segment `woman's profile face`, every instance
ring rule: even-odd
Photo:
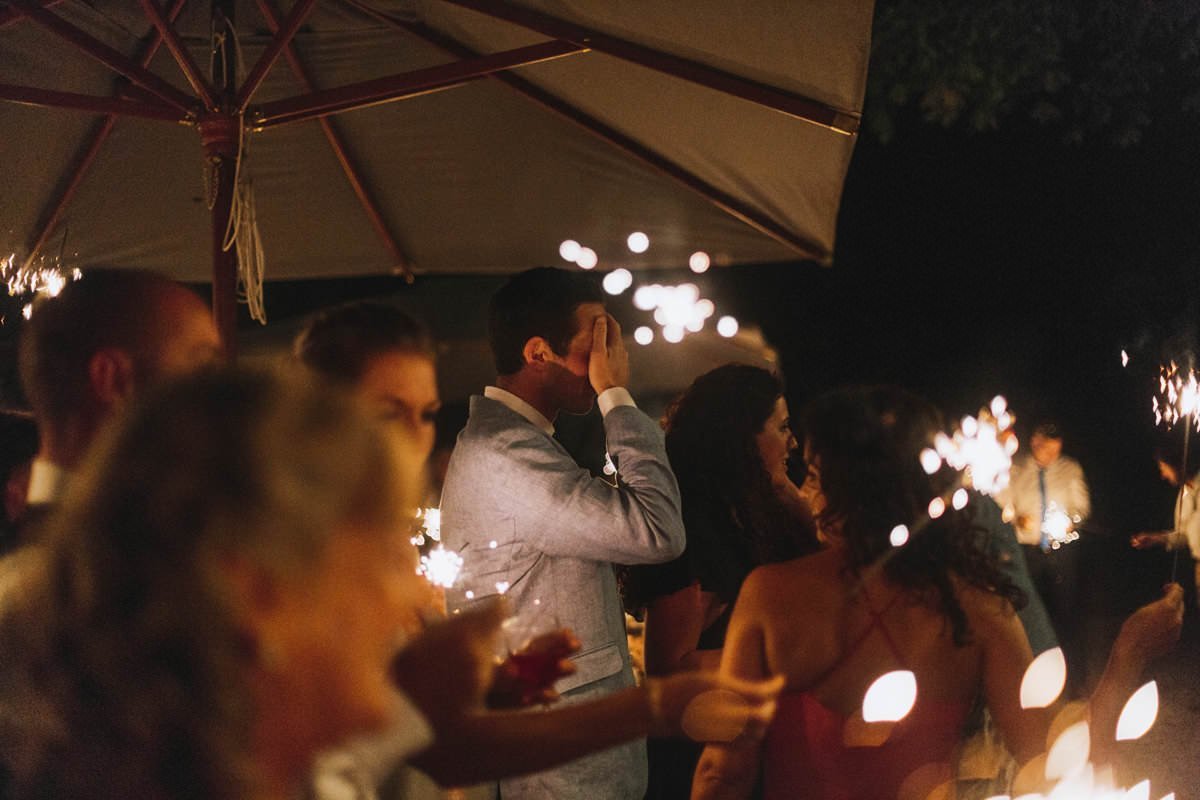
[[[820,465],[807,441],[804,447],[804,455],[807,467],[804,481],[800,488],[800,496],[807,504],[817,529],[817,536],[819,541],[827,544],[834,533],[822,526],[821,517],[826,507],[826,502],[821,487],[821,480]]]
[[[772,413],[756,436],[756,445],[765,468],[774,486],[784,486],[789,480],[787,472],[788,460],[797,447],[797,442],[791,429],[787,402],[782,396],[776,400]]]
[[[411,439],[422,464],[427,460],[432,451],[435,439],[435,421],[440,405],[434,363],[427,357],[419,353],[393,351],[376,354],[370,358],[356,388],[358,394],[371,408],[376,409],[381,420],[402,426]]]

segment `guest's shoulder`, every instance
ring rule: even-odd
[[[743,585],[739,600],[746,596],[747,601],[775,607],[781,606],[780,599],[798,593],[806,595],[814,591],[821,592],[827,588],[833,590],[839,585],[842,566],[842,555],[831,547],[810,555],[787,561],[759,566],[750,572]]]

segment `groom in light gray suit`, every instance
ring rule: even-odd
[[[637,408],[627,390],[628,360],[616,321],[606,313],[599,287],[583,275],[543,267],[516,275],[491,299],[489,336],[498,371],[497,383],[471,399],[470,414],[451,459],[442,495],[442,535],[447,547],[461,551],[467,562],[464,585],[447,598],[452,608],[488,594],[506,590],[518,626],[538,619],[571,629],[583,645],[573,660],[577,672],[556,684],[565,704],[614,692],[634,684],[626,638],[623,613],[612,565],[666,562],[680,555],[685,545],[678,486],[668,463],[660,427]],[[646,757],[644,740],[575,761],[554,770],[499,782],[499,797],[595,800],[642,800],[646,787]],[[559,412],[586,413],[595,400],[603,415],[609,451],[620,477],[610,483],[582,469],[553,437],[553,421]]]

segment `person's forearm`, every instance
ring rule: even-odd
[[[1088,710],[1093,762],[1100,765],[1111,763],[1115,744],[1117,722],[1126,702],[1139,685],[1146,663],[1143,655],[1123,646],[1119,638],[1114,645],[1105,669],[1090,699]]]
[[[414,763],[444,785],[463,785],[540,771],[652,733],[654,717],[651,703],[646,688],[632,688],[593,701],[544,711],[476,713],[447,722],[436,732],[437,740],[432,747],[414,759]]]

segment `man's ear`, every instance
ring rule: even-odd
[[[555,355],[548,341],[542,337],[535,336],[528,339],[524,346],[523,353],[524,360],[526,364],[531,364],[535,366],[542,366],[553,361]]]
[[[135,389],[136,378],[133,360],[129,353],[119,348],[109,347],[96,351],[88,361],[88,377],[91,389],[96,399],[105,406],[114,407],[120,406],[132,396]]]

